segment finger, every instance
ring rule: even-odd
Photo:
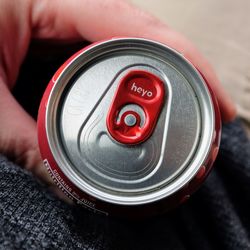
[[[8,89],[2,78],[0,78],[0,118],[1,122],[0,133],[0,152],[12,159],[18,164],[25,167],[25,169],[30,171],[38,178],[44,182],[48,185],[50,190],[54,193],[62,200],[72,205],[72,200],[65,196],[65,194],[56,186],[43,164],[38,147],[36,127],[36,123],[22,108],[16,101],[11,94]]]
[[[215,93],[218,101],[221,112],[222,120],[226,122],[232,121],[236,115],[236,109],[235,105],[230,97],[221,84],[214,70],[209,63],[203,56],[194,46],[193,44],[184,37],[173,30],[169,30],[168,37],[172,37],[174,39],[169,39],[166,43],[170,46],[177,49],[179,51],[188,59],[190,60],[206,79],[209,84]]]
[[[44,181],[48,184],[51,185],[53,182],[50,177],[42,163],[38,147],[36,131],[36,123],[22,108],[13,97],[7,87],[2,78],[0,78],[0,119],[1,123],[0,132],[0,152],[8,157],[13,160],[20,165],[33,172],[36,176]]]
[[[229,122],[236,118],[236,107],[232,100],[228,94],[222,86],[217,76],[209,63],[204,60],[204,62],[200,62],[194,63],[196,66],[201,72],[204,77],[205,75],[205,77],[207,81],[211,86],[217,97],[218,102],[221,112],[222,120],[225,122]],[[197,66],[197,63],[199,63],[199,66]]]
[[[89,41],[96,41],[114,36],[140,36],[147,33],[149,29],[158,27],[162,28],[166,28],[166,26],[155,18],[124,1],[118,0],[97,0],[93,1],[89,0],[67,0],[63,1],[57,0],[51,1],[45,0],[43,1],[33,1],[32,15],[32,36],[37,38],[70,39],[83,38]]]
[[[235,107],[230,98],[223,89],[213,70],[209,64],[192,44],[178,33],[173,31],[160,21],[148,14],[123,1],[115,0],[98,0],[94,1],[88,0],[67,0],[63,1],[57,0],[52,1],[48,0],[42,1],[33,1],[32,14],[32,18],[33,37],[39,38],[60,39],[76,39],[83,38],[90,41],[96,41],[116,36],[131,36],[142,37],[157,40],[170,46],[181,52],[187,58],[194,63],[194,64],[205,77],[215,92],[218,98],[223,120],[228,121],[234,119],[235,115]]]
[[[20,65],[22,62],[27,51],[30,37],[31,33],[29,26],[30,20],[29,18],[30,14],[28,1],[11,0],[13,1],[0,1],[0,72],[1,76],[5,75],[5,82],[9,88],[13,88],[17,77]]]

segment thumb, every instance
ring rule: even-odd
[[[44,181],[49,184],[53,183],[49,175],[43,165],[39,151],[36,133],[36,123],[33,119],[19,104],[12,95],[2,77],[0,79],[0,146],[0,152],[8,157],[15,162],[29,170],[36,176]]]

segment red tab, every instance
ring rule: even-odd
[[[146,71],[140,70],[135,70],[128,73],[121,81],[117,89],[108,113],[106,122],[108,130],[112,137],[119,142],[126,144],[137,144],[144,141],[152,134],[162,107],[163,106],[165,93],[164,88],[164,84],[160,78]],[[144,112],[145,122],[141,125],[142,117],[136,111],[132,109],[120,114],[122,108],[131,104],[139,106]],[[118,120],[118,115],[121,118]]]

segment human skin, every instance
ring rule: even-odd
[[[218,79],[209,63],[192,44],[192,43],[180,34],[161,22],[159,20],[124,1],[116,0],[13,0],[0,0],[0,122],[0,152],[26,168],[50,185],[53,185],[51,180],[42,164],[41,158],[38,147],[36,127],[36,122],[20,105],[11,94],[11,90],[15,84],[19,71],[20,66],[24,59],[28,49],[31,39],[42,39],[51,40],[59,42],[68,42],[84,40],[93,42],[114,37],[142,37],[157,40],[179,51],[195,65],[208,81],[217,96],[223,121],[227,122],[235,118],[235,107],[229,97],[223,89]]]

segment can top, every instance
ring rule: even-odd
[[[99,199],[113,203],[129,205],[143,204],[161,199],[174,193],[188,183],[198,171],[206,159],[211,146],[214,128],[214,112],[210,93],[203,78],[190,62],[177,52],[162,44],[149,40],[137,38],[117,38],[90,46],[77,55],[56,79],[48,101],[46,115],[46,128],[48,140],[53,155],[64,174],[80,189]]]

